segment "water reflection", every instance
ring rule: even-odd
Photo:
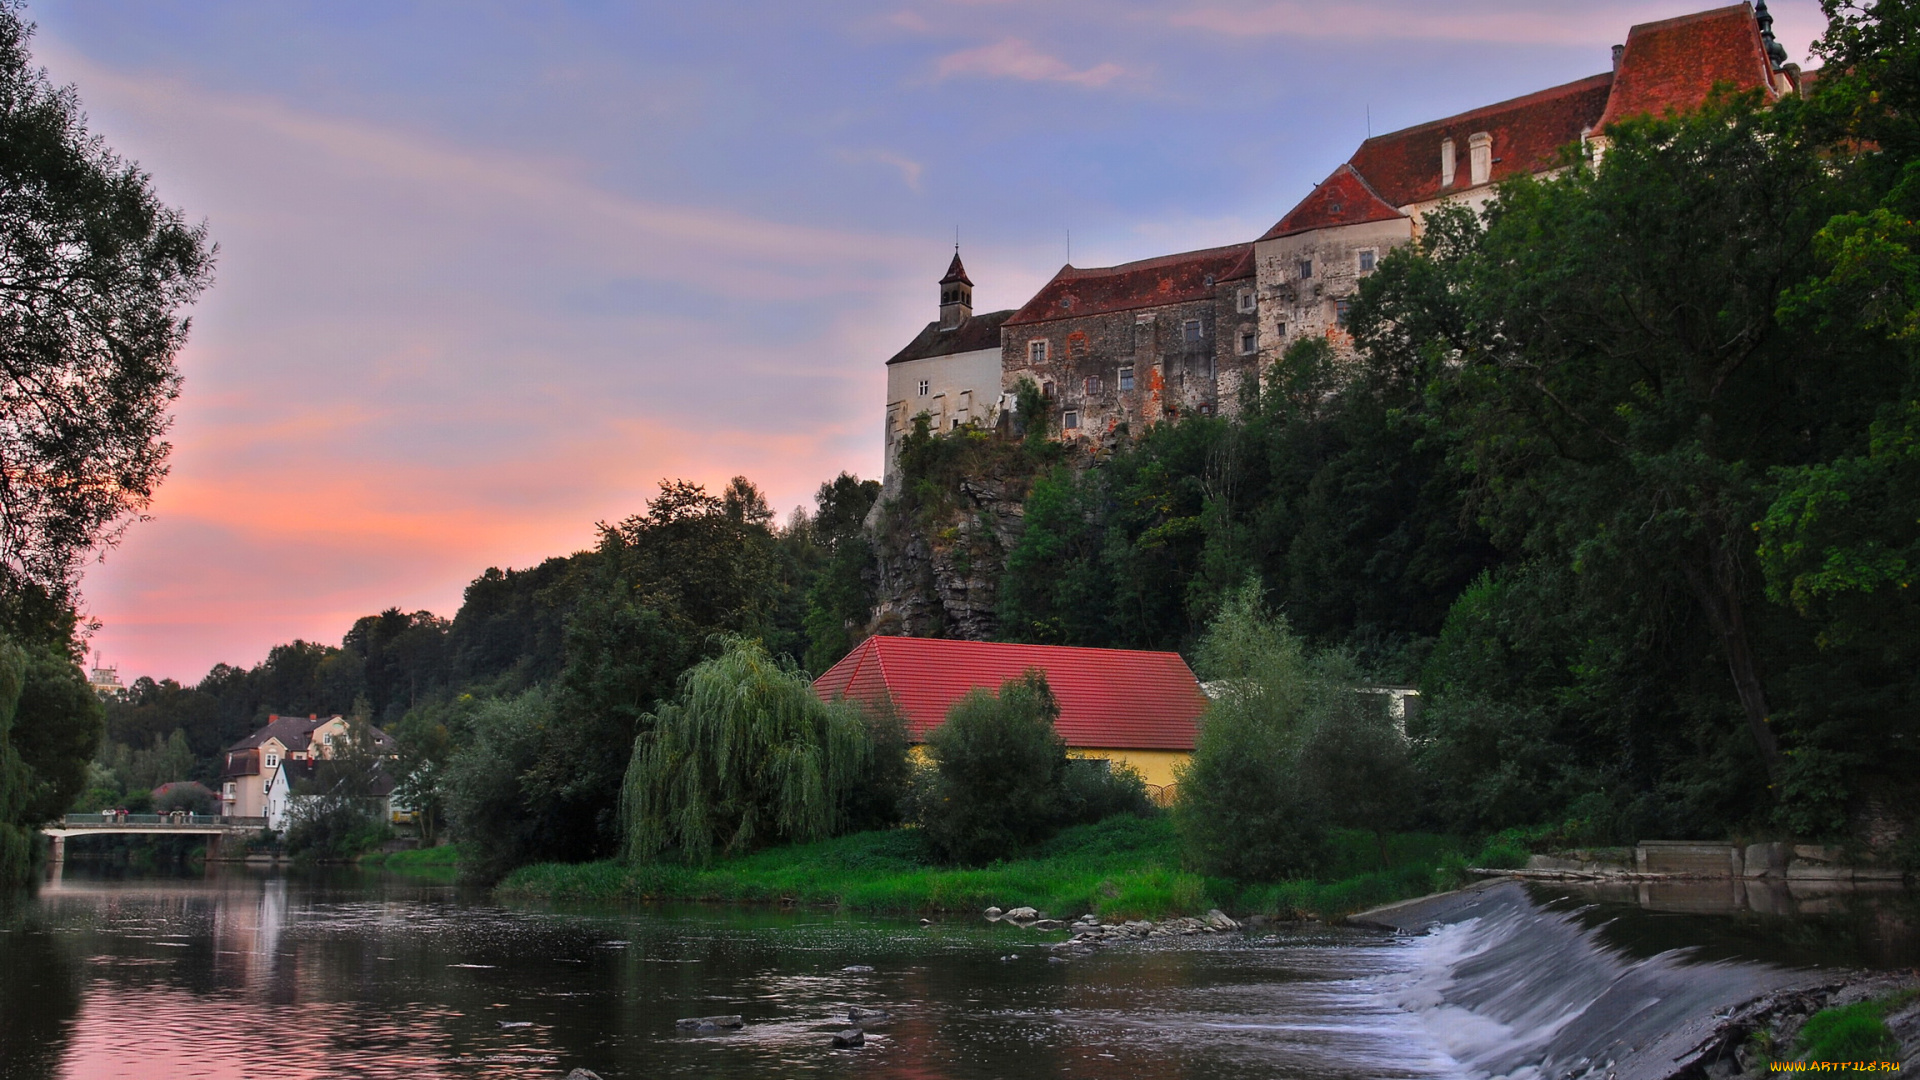
[[[299,876],[218,867],[203,877],[123,877],[79,863],[0,918],[0,1076],[10,1079],[125,1077],[558,1077],[578,1065],[608,1077],[1128,1077],[1133,1080],[1462,1076],[1444,1032],[1395,994],[1435,961],[1432,941],[1320,928],[1256,938],[1186,939],[1161,949],[1118,949],[1058,964],[1034,946],[1051,936],[963,920],[922,929],[917,922],[750,908],[501,906],[443,884],[357,873]],[[1862,927],[1892,925],[1882,914],[1784,917],[1747,910],[1731,918],[1640,906],[1638,896],[1603,896],[1537,889],[1533,898],[1618,939],[1614,947],[1650,955],[1681,944],[1745,956],[1762,946],[1798,957],[1908,954]],[[852,1005],[885,1007],[897,1014],[859,1051],[832,1051],[826,1044]],[[740,1013],[743,1031],[705,1037],[676,1034],[675,1017]]]

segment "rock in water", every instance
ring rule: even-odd
[[[1029,906],[1022,906],[1006,912],[1005,918],[1016,921],[1030,921],[1040,918],[1037,910]]]
[[[852,1027],[835,1034],[832,1038],[832,1048],[856,1048],[864,1046],[865,1038],[863,1030],[858,1027]]]
[[[1210,909],[1205,917],[1205,921],[1209,927],[1220,931],[1240,929],[1240,924],[1218,909]]]
[[[993,906],[986,908],[983,914],[989,920],[997,920],[1002,917],[1003,911],[999,907]]]
[[[593,1071],[582,1068],[576,1068],[567,1074],[564,1080],[601,1080],[601,1078]]]
[[[875,970],[872,966],[866,965],[850,965],[843,968],[843,971],[847,973],[871,973]]]
[[[738,1015],[683,1018],[675,1021],[676,1029],[683,1031],[704,1032],[739,1029],[743,1027],[743,1018]]]
[[[848,1011],[848,1021],[858,1025],[870,1025],[888,1022],[895,1017],[885,1008],[853,1006]]]

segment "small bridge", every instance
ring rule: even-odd
[[[267,826],[265,817],[234,817],[185,813],[143,814],[103,812],[65,815],[60,825],[40,829],[51,841],[50,862],[64,862],[66,840],[71,837],[86,835],[198,835],[209,837],[209,858],[217,858],[222,839],[229,836],[242,837],[258,833]]]

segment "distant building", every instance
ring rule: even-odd
[[[1445,205],[1485,206],[1503,180],[1551,173],[1563,167],[1562,149],[1578,143],[1597,156],[1604,146],[1603,128],[1632,117],[1698,109],[1717,84],[1774,97],[1797,92],[1802,78],[1773,39],[1764,1],[1756,8],[1746,3],[1630,28],[1626,43],[1614,48],[1614,70],[1370,139],[1255,243],[1262,366],[1271,366],[1296,340],[1324,336],[1342,351],[1350,346],[1347,315],[1360,283],[1391,250],[1418,239],[1427,215]]]
[[[968,424],[992,426],[998,417],[1002,388],[1000,327],[1013,312],[1009,310],[975,316],[972,306],[972,284],[956,250],[946,274],[940,281],[939,316],[887,362],[884,483],[889,492],[897,490],[895,473],[899,442],[912,428],[916,417],[926,416],[933,431],[950,431]]]
[[[88,671],[88,683],[95,693],[104,699],[115,699],[123,697],[127,692],[117,673],[117,667],[107,666],[96,651],[94,666]]]
[[[318,777],[319,760],[282,758],[264,783],[265,798],[262,816],[267,819],[267,828],[283,833],[291,822],[292,814],[304,800],[315,798],[317,794],[301,794],[296,791],[302,787],[311,788]],[[382,821],[392,821],[396,812],[392,798],[395,785],[389,772],[377,760],[373,765],[369,786],[374,804],[368,809]]]
[[[1048,397],[1062,439],[1121,439],[1163,419],[1234,411],[1241,385],[1258,377],[1258,311],[1252,243],[1245,243],[1100,268],[1063,267],[1030,301],[1005,320],[1002,330],[1002,385],[1009,392],[1023,379],[1031,380]]]
[[[222,772],[221,813],[229,817],[266,818],[268,797],[283,761],[305,762],[334,757],[335,744],[344,745],[350,733],[350,722],[339,714],[323,717],[313,714],[306,717],[269,716],[269,723],[226,749]],[[396,745],[393,739],[378,728],[370,728],[374,744],[373,752],[382,756],[393,756]]]
[[[999,689],[1002,683],[1035,668],[1043,672],[1061,710],[1055,726],[1074,756],[1124,762],[1139,770],[1161,800],[1170,799],[1175,781],[1174,766],[1192,756],[1198,721],[1208,702],[1190,668],[1177,653],[1010,644],[958,640],[873,636],[814,681],[815,690],[823,699],[873,702],[886,698],[905,716],[915,744],[944,722],[951,707],[972,688]]]

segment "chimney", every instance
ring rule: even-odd
[[[1624,44],[1615,44],[1612,48],[1612,54],[1613,70],[1617,74],[1619,70],[1625,47]]]

